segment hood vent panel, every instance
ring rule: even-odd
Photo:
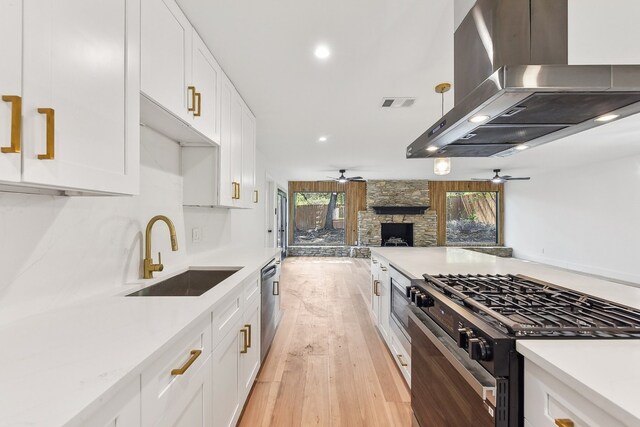
[[[454,41],[454,60],[456,105],[410,145],[406,151],[407,158],[442,157],[473,157],[504,156],[514,154],[516,145],[526,143],[531,148],[604,124],[594,120],[609,113],[621,118],[640,113],[640,65],[567,65],[568,37],[568,0],[478,0],[455,32]],[[489,116],[489,122],[477,124],[469,120],[476,116]]]

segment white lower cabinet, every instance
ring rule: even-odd
[[[103,406],[96,411],[84,417],[80,417],[66,424],[67,427],[83,427],[87,426],[104,427],[141,427],[140,412],[140,378],[138,377],[119,390],[115,396]]]
[[[245,353],[241,353],[240,373],[241,371],[240,385],[242,393],[242,399],[245,400],[249,394],[260,367],[260,322],[261,318],[260,305],[260,300],[259,295],[245,310],[243,321],[243,325],[247,330],[248,345]]]
[[[554,427],[558,425],[557,420],[569,420],[573,426],[578,427],[604,426],[611,427],[622,427],[627,425],[606,412],[568,385],[562,382],[556,377],[529,360],[525,358],[524,389],[524,407],[525,427]]]
[[[141,379],[142,389],[142,427],[152,426],[183,427],[209,426],[212,418],[211,405],[212,394],[211,389],[211,322],[209,317],[188,333],[183,335],[170,349],[166,351],[149,367],[143,371]]]
[[[230,331],[217,346],[212,355],[212,405],[214,416],[212,426],[217,427],[229,427],[236,424],[242,407],[241,402],[241,352],[244,348],[244,329],[241,318],[233,324]]]

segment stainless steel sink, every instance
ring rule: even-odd
[[[158,283],[125,296],[200,296],[240,270],[243,267],[229,267],[229,268],[210,270],[189,270],[176,276],[169,278]]]

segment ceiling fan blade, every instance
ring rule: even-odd
[[[509,179],[513,177],[509,175],[505,175],[503,176],[499,176],[500,178],[508,180]]]
[[[530,180],[530,177],[503,177],[504,179],[509,180]]]
[[[350,181],[361,181],[365,179],[360,176],[356,176],[358,177],[352,177],[346,178]]]
[[[471,178],[472,181],[476,181],[489,182],[493,180],[490,179],[483,179],[475,178]]]

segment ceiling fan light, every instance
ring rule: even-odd
[[[495,184],[499,184],[503,183],[503,179],[498,177],[496,177],[492,179],[491,182]]]
[[[449,158],[437,158],[435,159],[434,160],[434,174],[439,175],[446,175],[450,173],[451,169],[451,159]]]
[[[347,179],[346,178],[342,178],[342,177],[338,179],[338,182],[343,184],[347,182]]]

